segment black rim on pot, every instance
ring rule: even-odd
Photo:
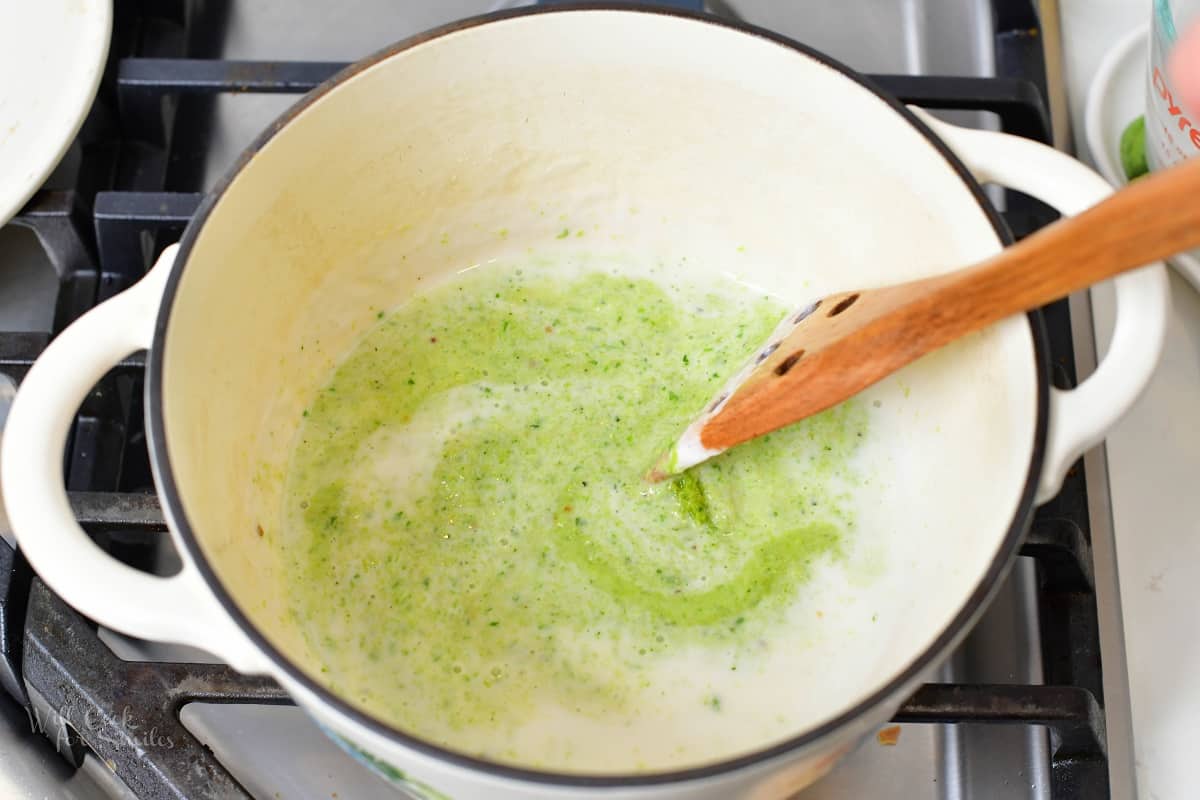
[[[498,20],[544,14],[595,11],[666,15],[736,30],[793,50],[819,62],[870,91],[921,133],[961,178],[1005,246],[1013,243],[1011,234],[964,165],[932,131],[906,107],[859,74],[822,53],[773,32],[744,23],[735,23],[676,9],[636,7],[607,3],[585,3],[526,8],[472,17],[408,38],[346,68],[300,99],[257,137],[204,199],[184,232],[161,302],[148,361],[146,391],[150,453],[159,481],[159,491],[189,555],[226,612],[243,630],[248,638],[291,678],[339,712],[369,730],[434,758],[499,777],[551,785],[585,787],[633,787],[696,780],[725,774],[773,759],[811,744],[843,728],[912,683],[963,638],[986,607],[1013,563],[1014,555],[1029,526],[1043,460],[1048,421],[1049,362],[1044,321],[1038,311],[1027,315],[1032,335],[1036,374],[1036,418],[1031,460],[1019,502],[1009,528],[985,574],[935,641],[888,683],[843,712],[812,729],[756,752],[698,767],[665,772],[628,775],[595,775],[538,771],[484,760],[437,745],[405,732],[338,697],[309,676],[276,648],[241,610],[207,561],[182,504],[170,463],[162,409],[164,345],[174,300],[189,256],[204,223],[246,164],[286,125],[322,97],[348,79],[398,53],[455,32]]]

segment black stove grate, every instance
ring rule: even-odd
[[[187,2],[161,3],[156,16],[118,0],[113,53],[97,103],[81,136],[84,157],[75,189],[39,192],[15,221],[34,229],[50,257],[60,282],[53,329],[56,333],[85,311],[138,279],[164,245],[177,239],[201,200],[201,194],[163,191],[172,157],[173,121],[180,97],[227,92],[302,93],[345,66],[333,63],[198,60],[186,58]],[[85,748],[95,753],[141,798],[249,797],[245,790],[178,719],[187,702],[290,703],[275,683],[215,665],[119,661],[97,635],[94,625],[64,604],[35,577],[20,557],[0,541],[0,684],[28,709],[31,719],[76,767]],[[1039,510],[1021,553],[1036,560],[1045,685],[927,684],[896,714],[896,722],[1041,725],[1051,730],[1051,789],[1054,800],[1108,798],[1109,789],[1098,629],[1083,465],[1070,474],[1060,495]],[[102,545],[134,564],[149,568],[165,528],[153,490],[142,427],[143,356],[134,354],[109,373],[82,405],[64,461],[69,495],[79,520]],[[1050,130],[1036,57],[1031,77],[987,79],[876,75],[872,80],[904,101],[930,109],[992,110],[1008,132],[1048,142]],[[0,372],[19,382],[50,338],[48,334],[0,332]],[[1066,303],[1046,308],[1056,382],[1063,387],[1074,383],[1074,358]],[[1053,213],[1036,201],[1009,193],[1006,217],[1019,237],[1053,220]]]

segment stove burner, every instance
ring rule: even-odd
[[[251,796],[179,720],[180,709],[189,702],[283,704],[291,701],[271,679],[241,675],[218,665],[122,661],[114,655],[89,623],[47,589],[13,550],[0,542],[0,685],[27,709],[34,727],[47,735],[71,764],[78,766],[86,749],[98,755],[139,798],[247,798]],[[332,63],[195,60],[180,58],[183,46],[158,47],[154,58],[120,57],[84,130],[84,157],[76,190],[39,193],[14,222],[32,227],[49,254],[60,283],[53,330],[58,331],[89,308],[138,280],[163,246],[177,239],[201,200],[199,194],[164,192],[175,135],[171,122],[180,97],[229,92],[298,93],[309,90],[345,65]],[[1021,553],[1036,560],[1045,685],[929,684],[919,689],[894,718],[896,722],[921,723],[1042,725],[1051,730],[1051,791],[1056,800],[1110,796],[1099,642],[1083,466],[1069,476],[1060,495],[1039,510]],[[69,494],[78,518],[98,542],[135,566],[150,567],[165,530],[151,481],[142,426],[143,358],[138,354],[123,361],[96,388],[80,410],[65,464]],[[1048,117],[1039,87],[1027,80],[876,75],[871,80],[903,100],[928,108],[985,110],[997,113],[1005,131],[1049,142]],[[0,333],[0,374],[19,381],[49,340],[47,333]],[[1058,384],[1071,385],[1074,374],[1070,320],[1065,302],[1045,309]],[[1019,237],[1051,221],[1053,213],[1033,200],[1009,194],[1005,216]],[[133,53],[129,30],[117,30],[114,40]],[[182,25],[182,12],[169,15],[167,25]]]
[[[121,661],[97,636],[94,628],[34,578],[26,617],[23,668],[30,701],[29,710],[32,727],[47,736],[70,763],[81,766],[84,746],[96,755],[140,798],[247,798],[251,797],[203,744],[183,726],[178,713],[188,702],[286,704],[292,701],[272,679],[241,675],[225,665]]]

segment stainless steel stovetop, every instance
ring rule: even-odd
[[[864,72],[987,77],[996,73],[996,11],[990,0],[846,0],[837,4],[731,0],[713,7],[812,45]],[[977,799],[1051,798],[1051,736],[1038,725],[945,725],[912,723],[902,725],[895,745],[869,740],[822,782],[800,795],[806,800],[844,800],[848,798]],[[314,0],[208,0],[190,11],[207,22],[191,32],[193,58],[350,61],[412,33],[469,15],[517,4],[484,0],[345,0],[337,4]],[[183,723],[210,747],[243,786],[256,798],[394,798],[398,794],[343,754],[295,707],[192,703],[182,711]],[[1039,684],[1043,679],[1041,636],[1064,636],[1068,632],[1039,630],[1038,572],[1030,558],[1023,558],[982,622],[944,670],[939,680],[954,683]],[[1104,461],[1101,452],[1089,457],[1086,473],[1108,725],[1108,762],[1113,797],[1127,796],[1132,764],[1126,721],[1128,715]],[[83,769],[72,770],[37,729],[41,724],[0,693],[0,798],[81,798],[134,797],[98,759],[87,755]],[[57,281],[32,232],[10,224],[0,228],[0,331],[50,331]],[[239,93],[216,95],[203,113],[211,127],[176,133],[201,137],[205,155],[189,167],[195,182],[187,191],[204,192],[251,139],[296,98],[289,95]],[[105,634],[105,640],[122,659],[197,660],[205,656]],[[1071,309],[1077,366],[1087,368],[1094,344],[1086,301],[1074,300]],[[990,114],[950,112],[954,121],[995,126]],[[72,179],[67,168],[51,179],[68,187]]]

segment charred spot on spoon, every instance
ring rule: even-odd
[[[816,311],[821,306],[821,301],[819,300],[799,311],[792,321],[793,325],[797,325]]]
[[[770,344],[761,351],[756,358],[755,364],[759,364],[767,358],[778,349],[780,343],[778,341]]]
[[[774,373],[778,376],[783,376],[804,356],[805,350],[801,349],[786,357],[780,364],[775,367]]]
[[[842,300],[830,310],[828,317],[833,317],[840,314],[852,306],[860,296],[860,295],[856,293],[847,297]]]

